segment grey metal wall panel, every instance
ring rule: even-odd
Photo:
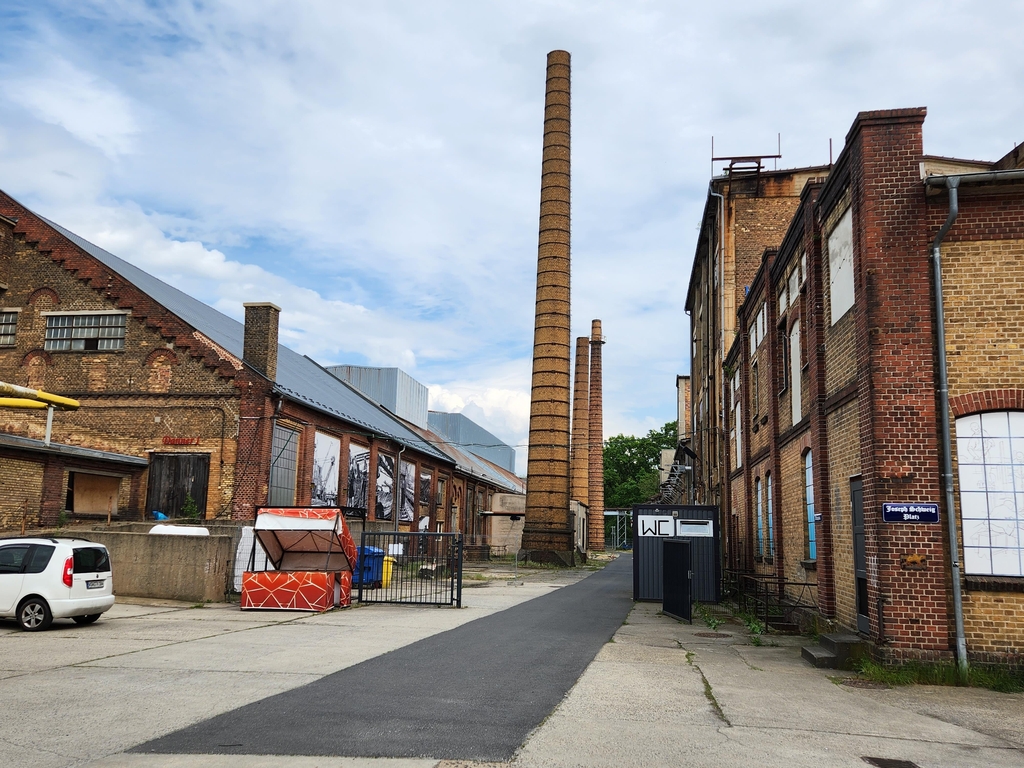
[[[636,519],[641,515],[672,516],[675,511],[679,519],[712,520],[713,537],[681,537],[691,542],[691,561],[694,574],[692,585],[692,600],[716,604],[721,598],[721,539],[718,508],[713,506],[681,505],[636,505],[633,509],[634,539],[634,599],[642,601],[662,601],[663,555],[663,542],[665,537],[643,535]]]
[[[515,449],[508,445],[468,417],[460,413],[446,413],[431,410],[428,414],[428,423],[430,428],[468,451],[484,458],[511,472],[515,472]]]
[[[428,388],[400,369],[397,369],[395,400],[396,408],[393,412],[418,426],[428,428]]]

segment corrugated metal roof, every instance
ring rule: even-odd
[[[291,400],[365,428],[369,431],[445,461],[451,461],[448,457],[382,408],[308,358],[279,344],[275,390]],[[241,323],[53,222],[39,216],[49,226],[138,288],[179,318],[240,359],[243,355],[244,327]]]
[[[4,433],[0,433],[0,446],[19,449],[37,453],[43,453],[56,454],[76,458],[108,462],[143,468],[148,466],[149,462],[147,458],[132,456],[77,446],[55,443],[51,442],[48,446],[44,441]]]
[[[513,475],[509,477],[497,467],[450,442],[446,442],[443,438],[427,428],[420,427],[413,425],[412,429],[421,434],[424,439],[434,443],[455,462],[457,471],[472,477],[484,480],[509,492],[516,493],[525,493],[525,481]]]

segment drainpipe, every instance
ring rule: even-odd
[[[948,176],[946,181],[949,197],[949,212],[946,220],[934,239],[932,251],[935,278],[934,285],[937,321],[937,338],[939,362],[939,405],[941,416],[942,440],[942,474],[947,512],[947,523],[950,546],[953,598],[956,632],[956,651],[958,666],[961,676],[966,678],[968,667],[961,589],[958,539],[954,504],[947,364],[944,327],[944,312],[941,271],[941,243],[958,216],[958,190],[960,176]]]

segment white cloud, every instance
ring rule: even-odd
[[[560,46],[573,53],[573,330],[586,335],[592,317],[604,320],[606,434],[642,432],[675,418],[675,375],[688,369],[687,325],[683,305],[709,173],[711,135],[720,154],[772,153],[781,132],[784,166],[826,163],[830,137],[836,152],[859,110],[927,104],[926,149],[928,153],[996,159],[1024,137],[1024,57],[1019,57],[1013,3],[852,3],[836,7],[777,0],[701,5],[659,2],[540,0],[343,3],[315,0],[288,6],[243,0],[211,4],[83,0],[75,4],[14,0],[21,28],[0,50],[0,187],[43,213],[240,318],[242,301],[268,299],[282,305],[285,341],[322,362],[401,365],[433,388],[434,401],[464,411],[511,444],[527,440],[545,53]]]
[[[64,59],[47,52],[41,70],[7,80],[1,88],[6,98],[26,109],[41,121],[62,127],[79,140],[98,149],[111,158],[131,152],[134,147],[134,140],[139,128],[132,103],[116,86],[102,78],[78,68]]]

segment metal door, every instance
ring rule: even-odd
[[[856,595],[857,630],[862,633],[869,633],[867,572],[862,484],[860,479],[851,480],[851,495]]]
[[[691,565],[691,542],[684,539],[669,538],[663,541],[663,614],[692,623],[692,583],[693,573]]]
[[[148,483],[146,508],[147,516],[155,510],[172,517],[180,516],[189,496],[194,500],[200,518],[204,518],[206,510],[210,454],[192,453],[154,453],[151,458]]]

